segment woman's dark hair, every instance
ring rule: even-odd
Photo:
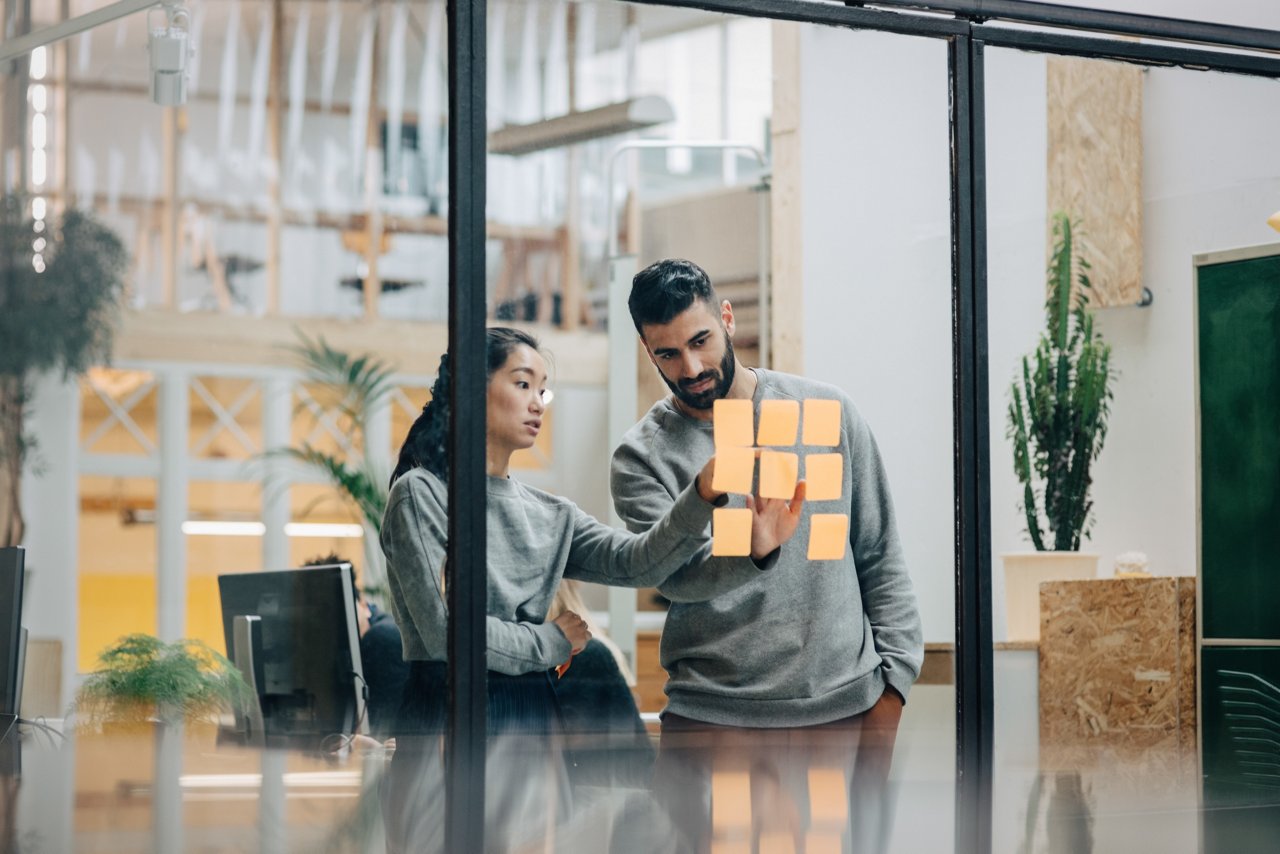
[[[411,427],[401,448],[398,460],[390,481],[392,485],[399,477],[413,468],[423,467],[444,481],[448,482],[448,465],[447,446],[450,400],[450,370],[448,353],[442,355],[436,379],[431,390],[431,398]],[[507,327],[491,327],[486,330],[486,379],[491,378],[518,346],[523,345],[539,352],[540,346],[536,338],[527,332]]]
[[[627,304],[636,329],[643,339],[643,325],[664,325],[686,310],[696,301],[702,301],[712,305],[716,304],[716,295],[708,275],[702,268],[692,262],[681,259],[667,259],[656,262],[635,275]]]

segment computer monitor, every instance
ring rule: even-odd
[[[251,643],[253,648],[242,660],[253,660],[250,672],[260,702],[262,724],[267,742],[287,741],[292,744],[317,744],[329,735],[354,733],[363,723],[365,697],[351,565],[341,564],[300,569],[220,575],[218,579],[226,644],[229,657],[236,661],[236,617],[258,617],[257,621],[241,621],[240,646]],[[252,623],[252,632],[247,632],[245,624]]]
[[[25,637],[21,624],[24,574],[25,550],[19,546],[0,549],[0,715],[18,715],[21,699],[23,668],[25,657]]]

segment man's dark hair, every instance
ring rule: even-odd
[[[313,557],[305,561],[302,566],[306,568],[344,564],[350,565],[352,569],[351,576],[353,592],[356,602],[360,600],[361,594],[356,576],[354,563],[333,551],[326,555]]]
[[[683,259],[665,259],[651,265],[634,276],[628,305],[636,330],[643,336],[642,326],[666,324],[690,307],[694,302],[700,300],[712,305],[716,304],[716,294],[707,273],[698,265]]]

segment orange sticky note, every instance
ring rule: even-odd
[[[809,560],[842,560],[848,546],[848,517],[843,514],[813,514],[810,518],[810,536],[807,556]]]
[[[791,499],[794,495],[798,473],[798,455],[794,453],[770,451],[763,451],[760,456],[759,496],[763,498]]]
[[[751,547],[752,510],[745,508],[721,508],[713,510],[713,531],[712,556],[750,556]]]
[[[798,400],[766,400],[761,403],[759,424],[756,443],[761,446],[791,446],[795,444],[799,422],[800,408]]]
[[[717,450],[714,469],[712,488],[720,492],[742,494],[751,494],[755,465],[755,450],[749,447],[725,447]]]
[[[839,400],[817,399],[804,400],[804,414],[803,441],[804,445],[831,446],[839,445],[840,440],[841,406]]]
[[[753,421],[753,405],[751,400],[719,399],[713,403],[713,420],[714,442],[717,449],[725,447],[749,447],[753,445],[754,436]]]
[[[843,482],[843,455],[836,453],[831,454],[807,454],[805,460],[806,500],[813,501],[835,500],[841,498]]]

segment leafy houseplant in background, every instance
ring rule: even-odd
[[[223,656],[198,640],[181,640],[167,644],[148,634],[133,634],[122,637],[99,655],[100,668],[89,675],[77,693],[75,707],[80,726],[97,729],[108,723],[130,724],[152,722],[171,724],[200,721],[216,722],[222,713],[244,707],[250,700],[250,689],[235,666]]]
[[[390,472],[379,471],[370,461],[367,451],[369,419],[376,408],[385,404],[394,388],[393,368],[370,354],[354,355],[332,348],[321,336],[313,340],[298,331],[300,343],[288,348],[302,368],[307,381],[319,387],[354,434],[358,433],[365,445],[364,451],[355,461],[324,450],[305,440],[299,447],[280,448],[269,452],[268,456],[291,459],[323,475],[359,515],[365,529],[362,586],[366,593],[376,598],[385,596],[385,570],[378,536],[388,497]]]
[[[1077,251],[1071,220],[1061,212],[1053,217],[1054,246],[1048,270],[1048,293],[1045,309],[1046,325],[1034,352],[1021,360],[1021,375],[1011,383],[1007,436],[1013,441],[1014,470],[1023,488],[1022,502],[1028,534],[1037,552],[1004,556],[1010,640],[1034,640],[1039,638],[1039,584],[1044,581],[1096,576],[1097,554],[1080,554],[1081,541],[1088,537],[1092,521],[1091,466],[1103,448],[1112,398],[1110,348],[1096,331],[1087,305],[1091,288],[1088,263]]]
[[[59,218],[27,217],[28,203],[14,195],[0,199],[0,547],[20,544],[25,529],[20,504],[21,472],[34,444],[25,429],[34,378],[42,371],[60,370],[69,377],[109,358],[117,311],[123,293],[128,256],[124,246],[114,233],[88,215],[70,209]],[[44,199],[31,201],[36,213],[45,214]]]

